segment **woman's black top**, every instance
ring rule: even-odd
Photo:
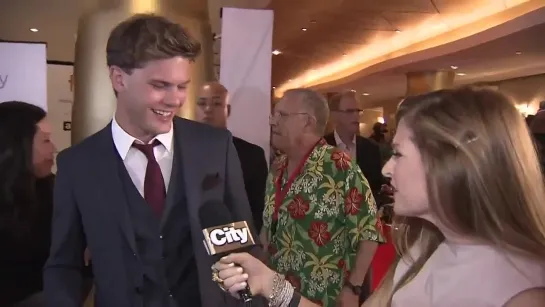
[[[54,175],[37,181],[36,186],[36,191],[38,206],[36,217],[28,224],[27,231],[16,231],[11,228],[0,227],[0,306],[9,306],[23,300],[33,294],[42,291],[42,270],[49,253],[51,229],[53,194]]]

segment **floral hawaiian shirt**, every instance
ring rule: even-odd
[[[287,160],[285,156],[279,157],[272,167],[267,181],[264,225],[268,239],[269,265],[276,271],[283,274],[303,296],[323,306],[333,307],[346,279],[353,268],[359,243],[364,240],[382,242],[376,206],[368,183],[358,166],[346,153],[326,144],[322,139],[313,149],[290,185],[287,172]]]

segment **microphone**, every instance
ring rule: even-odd
[[[226,206],[220,201],[208,201],[199,208],[199,217],[204,237],[203,242],[208,254],[214,257],[216,262],[222,257],[234,252],[246,252],[255,245],[255,241],[246,221],[240,221],[234,222],[230,213]],[[246,289],[237,292],[245,304],[251,304],[252,296],[249,286],[247,284]]]

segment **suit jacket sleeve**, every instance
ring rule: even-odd
[[[254,224],[251,210],[245,188],[243,178],[240,160],[239,159],[238,154],[232,140],[232,135],[229,133],[227,148],[226,168],[225,172],[226,176],[226,188],[225,203],[235,220],[245,220],[250,226],[255,240],[258,240]]]
[[[377,197],[383,183],[384,183],[384,179],[382,175],[382,161],[379,146],[366,139],[367,142],[365,151],[368,159],[367,164],[368,162],[369,167],[369,175],[367,179],[372,190],[374,196]]]
[[[260,147],[256,146],[256,150],[254,152],[255,157],[252,174],[247,187],[248,195],[251,207],[253,218],[257,233],[260,232],[263,224],[262,217],[265,200],[265,191],[266,181],[268,173],[268,169],[264,150]]]
[[[381,187],[384,182],[384,178],[382,174],[382,159],[379,146],[375,146],[375,158],[374,160],[378,162],[374,164],[375,166],[374,170],[375,174],[375,179],[376,183],[375,184],[377,193],[380,191]]]
[[[263,250],[259,241],[259,236],[253,224],[252,212],[248,200],[244,184],[242,171],[239,157],[233,142],[232,135],[229,133],[227,149],[226,174],[226,189],[225,202],[232,215],[235,220],[245,220],[250,226],[251,230],[256,246],[248,252],[258,259],[262,259]],[[252,305],[254,307],[260,307],[267,306],[265,299],[258,297],[254,297]],[[233,306],[238,306],[241,302],[229,295],[225,295],[225,299],[233,304]]]
[[[57,162],[58,169],[54,189],[54,201],[52,225],[52,234],[50,251],[50,255],[45,265],[43,274],[44,282],[44,290],[47,302],[47,306],[54,307],[62,306],[65,307],[77,307],[81,306],[82,300],[82,282],[83,254],[85,243],[82,226],[81,218],[73,193],[72,181],[70,177],[70,167],[67,162],[66,152],[62,152],[58,155]]]

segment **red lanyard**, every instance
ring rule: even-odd
[[[288,180],[282,188],[282,181],[284,173],[287,167],[288,162],[286,159],[279,168],[277,176],[275,183],[275,206],[273,215],[272,220],[274,221],[278,220],[278,216],[279,210],[284,200],[292,185],[296,178],[300,175],[307,160],[314,150],[317,144],[319,144],[321,140],[313,146],[299,163],[292,174],[288,178]]]

